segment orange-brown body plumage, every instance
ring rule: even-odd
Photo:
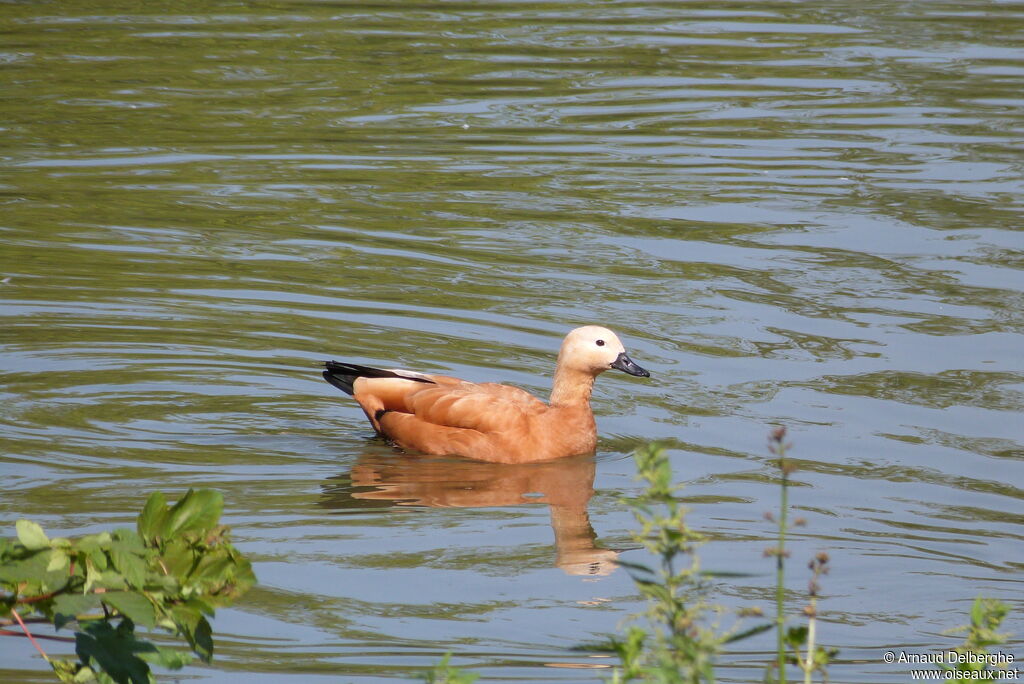
[[[332,384],[351,394],[363,409],[375,430],[402,448],[438,455],[457,455],[490,462],[519,463],[550,460],[595,451],[597,440],[596,426],[589,402],[595,376],[612,367],[644,378],[650,374],[631,361],[614,332],[598,326],[586,326],[569,332],[559,354],[550,403],[545,403],[522,389],[494,383],[472,383],[452,377],[399,370],[388,371],[343,363],[327,362],[324,377]]]

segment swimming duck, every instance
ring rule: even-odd
[[[611,330],[598,326],[585,326],[572,330],[564,339],[558,355],[550,401],[546,403],[520,388],[494,383],[473,383],[453,377],[397,369],[387,370],[336,361],[325,361],[324,380],[350,395],[358,402],[376,432],[401,448],[436,455],[454,455],[491,462],[508,463],[537,462],[594,452],[597,442],[597,428],[589,402],[595,377],[606,370],[617,369],[634,376],[647,377],[651,374],[630,359],[618,337]]]

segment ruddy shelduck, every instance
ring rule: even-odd
[[[608,369],[617,369],[634,376],[649,377],[650,373],[632,361],[616,334],[601,326],[585,326],[572,330],[564,339],[557,360],[550,400],[547,404],[520,388],[494,383],[475,383],[448,376],[427,374],[405,370],[386,370],[335,361],[326,362],[323,377],[331,384],[355,398],[377,433],[403,449],[436,455],[456,455],[490,462],[511,463],[536,462],[595,452],[598,434],[589,401],[596,376]]]

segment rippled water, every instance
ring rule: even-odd
[[[651,439],[667,440],[678,478],[688,484],[692,525],[713,535],[701,555],[706,568],[745,575],[717,581],[717,597],[726,605],[770,605],[770,524],[762,518],[779,496],[764,444],[769,424],[789,425],[801,467],[790,499],[809,525],[795,532],[790,579],[795,611],[804,585],[803,559],[827,549],[835,567],[824,581],[822,642],[840,648],[834,681],[903,682],[907,668],[882,663],[884,649],[930,652],[958,642],[941,631],[965,623],[971,600],[980,593],[1013,603],[1011,652],[1022,658],[1024,323],[1023,7],[1013,2],[840,2],[490,2],[190,4],[61,2],[3,4],[0,217],[1,521],[7,531],[23,515],[71,535],[130,522],[149,491],[217,486],[240,547],[254,558],[260,584],[241,604],[216,616],[216,661],[184,675],[205,681],[297,681],[326,676],[360,682],[413,678],[447,651],[488,680],[596,681],[611,660],[573,650],[610,632],[640,605],[629,578],[611,562],[617,552],[641,561],[627,534],[633,522],[618,497],[636,492],[630,450]],[[328,357],[503,381],[545,393],[559,339],[569,328],[592,321],[613,326],[652,379],[603,375],[594,394],[601,438],[597,456],[521,469],[401,455],[373,438],[358,409],[320,379],[315,363]],[[48,681],[43,663],[22,640],[0,639],[0,676],[11,681]],[[757,681],[774,643],[768,634],[723,657],[724,680]]]

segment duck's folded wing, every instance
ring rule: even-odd
[[[483,433],[505,432],[528,429],[528,423],[531,417],[546,409],[546,405],[525,391],[505,385],[464,383],[454,386],[426,386],[406,396],[407,411],[426,423],[443,427],[473,430]]]
[[[488,461],[503,461],[501,444],[491,435],[473,429],[440,425],[428,422],[413,414],[394,411],[390,411],[380,414],[379,419],[382,433],[400,447],[437,455],[462,455]]]

